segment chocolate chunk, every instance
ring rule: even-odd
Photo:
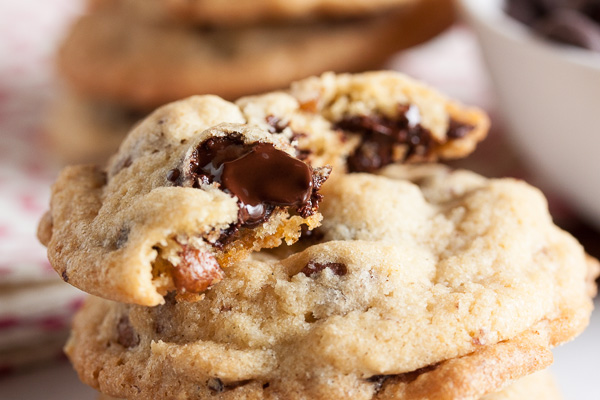
[[[554,41],[581,47],[600,53],[600,3],[596,0],[508,0],[505,9],[507,14],[519,21],[531,27],[537,34]]]
[[[117,331],[118,337],[117,339],[118,343],[127,348],[131,348],[135,347],[139,344],[140,340],[139,335],[135,331],[129,320],[128,316],[125,315],[120,318],[117,325]]]
[[[410,383],[416,380],[420,375],[434,370],[437,368],[438,364],[428,366],[409,372],[400,374],[392,375],[375,375],[367,379],[367,381],[373,383],[374,387],[375,393],[379,392],[387,381],[392,380],[395,382],[406,383]]]
[[[361,142],[352,154],[348,157],[347,164],[350,172],[373,172],[393,162],[406,160],[415,156],[427,156],[435,143],[431,133],[420,125],[420,116],[416,106],[400,105],[398,117],[392,118],[377,114],[366,116],[355,116],[347,117],[335,124],[336,128],[346,132],[357,133],[361,135]],[[403,155],[399,157],[397,148],[401,146],[404,147]]]
[[[310,166],[267,143],[246,144],[239,138],[229,136],[209,139],[198,146],[190,160],[191,172],[195,177],[194,187],[198,187],[201,180],[219,183],[224,190],[237,197],[240,205],[239,220],[240,226],[253,227],[267,220],[276,206],[294,207],[309,216],[318,203],[315,185],[315,178],[320,187],[323,174],[314,173]],[[320,175],[317,179],[314,175]]]
[[[327,268],[329,268],[335,275],[342,276],[347,274],[347,266],[342,263],[318,263],[311,260],[300,272],[305,274],[307,277],[311,277],[316,274]]]
[[[433,148],[440,145],[431,133],[420,124],[421,118],[418,108],[413,105],[398,105],[398,116],[392,118],[378,114],[347,117],[335,124],[335,128],[345,132],[361,134],[361,142],[347,160],[348,172],[374,172],[383,167],[394,162],[410,161],[414,159],[418,161],[429,157]],[[473,126],[450,120],[447,136],[452,139],[463,137],[471,130]]]
[[[175,182],[180,177],[180,173],[181,174],[179,169],[171,169],[167,174],[167,180],[171,182]]]
[[[266,118],[267,123],[270,125],[269,130],[270,133],[282,133],[285,128],[289,126],[289,123],[283,123],[280,118],[276,117],[272,115],[268,115]]]
[[[186,245],[182,245],[182,250],[178,254],[181,258],[181,262],[173,267],[172,276],[175,286],[178,291],[184,291],[192,293],[201,293],[210,286],[222,280],[224,275],[214,256],[208,252],[199,250]]]

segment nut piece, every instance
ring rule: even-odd
[[[182,250],[178,254],[181,258],[181,262],[173,267],[172,275],[174,284],[178,291],[184,291],[192,293],[200,293],[223,279],[224,274],[214,256],[208,252],[199,250],[186,245],[182,245]]]

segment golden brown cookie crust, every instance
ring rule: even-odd
[[[481,400],[518,400],[533,399],[556,400],[561,400],[562,397],[551,374],[546,370],[544,370],[522,378],[512,383],[507,387],[499,392],[487,395],[481,398]],[[98,400],[116,400],[118,399],[100,393]]]

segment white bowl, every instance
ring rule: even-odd
[[[501,0],[460,0],[462,11],[467,20],[476,32],[496,90],[501,111],[513,140],[543,187],[556,191],[569,201],[580,212],[600,227],[600,55],[586,50],[554,44],[535,36],[524,26],[503,13]]]

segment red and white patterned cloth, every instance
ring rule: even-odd
[[[59,356],[74,312],[83,299],[83,293],[60,281],[47,261],[45,249],[37,240],[35,234],[39,219],[48,207],[49,189],[59,168],[45,149],[41,128],[45,107],[52,95],[54,84],[52,58],[57,43],[69,21],[79,14],[82,6],[80,2],[69,0],[21,0],[0,2],[0,373],[35,361]]]

